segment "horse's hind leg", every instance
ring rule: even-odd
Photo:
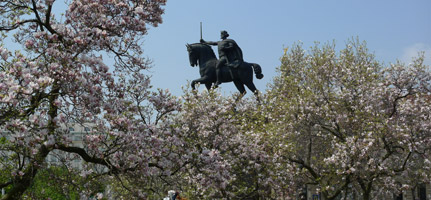
[[[240,93],[240,95],[236,98],[236,102],[238,102],[246,93],[246,91],[243,83],[239,81],[234,81],[235,86],[236,86]]]
[[[239,81],[234,81],[234,83],[239,92],[243,95],[247,94],[246,93],[245,87],[244,87],[243,83],[242,83]]]
[[[250,89],[248,90],[252,91],[255,95],[258,91],[253,82],[249,81],[250,82],[246,82],[245,85]]]
[[[251,81],[244,84],[253,92],[259,102],[259,92],[255,86],[253,82],[251,82]]]

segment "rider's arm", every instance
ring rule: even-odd
[[[201,39],[200,42],[205,44],[212,45],[218,45],[218,42],[204,41],[206,40]]]

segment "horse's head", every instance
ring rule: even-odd
[[[199,53],[196,49],[192,43],[192,45],[188,44],[186,44],[187,49],[189,56],[190,65],[193,67],[198,65],[198,56],[197,54]]]
[[[211,59],[216,59],[216,57],[213,50],[212,49],[209,45],[199,43],[196,43],[192,44],[186,44],[187,50],[189,54],[190,65],[193,66],[197,66],[199,61],[199,65],[200,64],[204,63]]]

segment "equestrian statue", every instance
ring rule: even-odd
[[[196,83],[204,84],[209,91],[213,86],[218,87],[221,83],[233,81],[236,87],[243,96],[246,92],[244,85],[248,87],[256,96],[258,92],[253,82],[253,70],[258,80],[263,78],[262,70],[259,64],[245,62],[243,59],[242,51],[234,40],[226,38],[230,35],[224,29],[221,33],[221,41],[214,42],[206,41],[201,38],[200,43],[188,44],[186,45],[189,56],[190,64],[193,67],[199,65],[201,78],[192,81],[191,86],[194,90]],[[210,45],[217,45],[219,58],[218,60],[215,54]]]

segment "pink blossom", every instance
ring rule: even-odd
[[[35,42],[36,41],[29,39],[31,40],[27,40],[25,43],[26,48],[30,48],[29,49],[33,47]]]
[[[62,103],[60,99],[55,99],[54,101],[54,105],[58,107],[59,107],[63,104]]]
[[[138,7],[136,8],[135,9],[135,13],[138,14],[144,14],[144,11],[142,7]]]
[[[84,44],[84,40],[79,37],[75,38],[74,37],[74,42],[78,44]]]
[[[46,32],[42,31],[43,32],[40,31],[38,32],[33,33],[33,35],[36,39],[40,39],[42,37],[46,35]]]
[[[3,47],[0,46],[0,54],[3,59],[3,60],[7,60],[9,55],[9,51],[8,50],[3,48]]]
[[[53,71],[60,67],[61,66],[57,63],[51,63],[49,66],[51,71],[52,69]]]

